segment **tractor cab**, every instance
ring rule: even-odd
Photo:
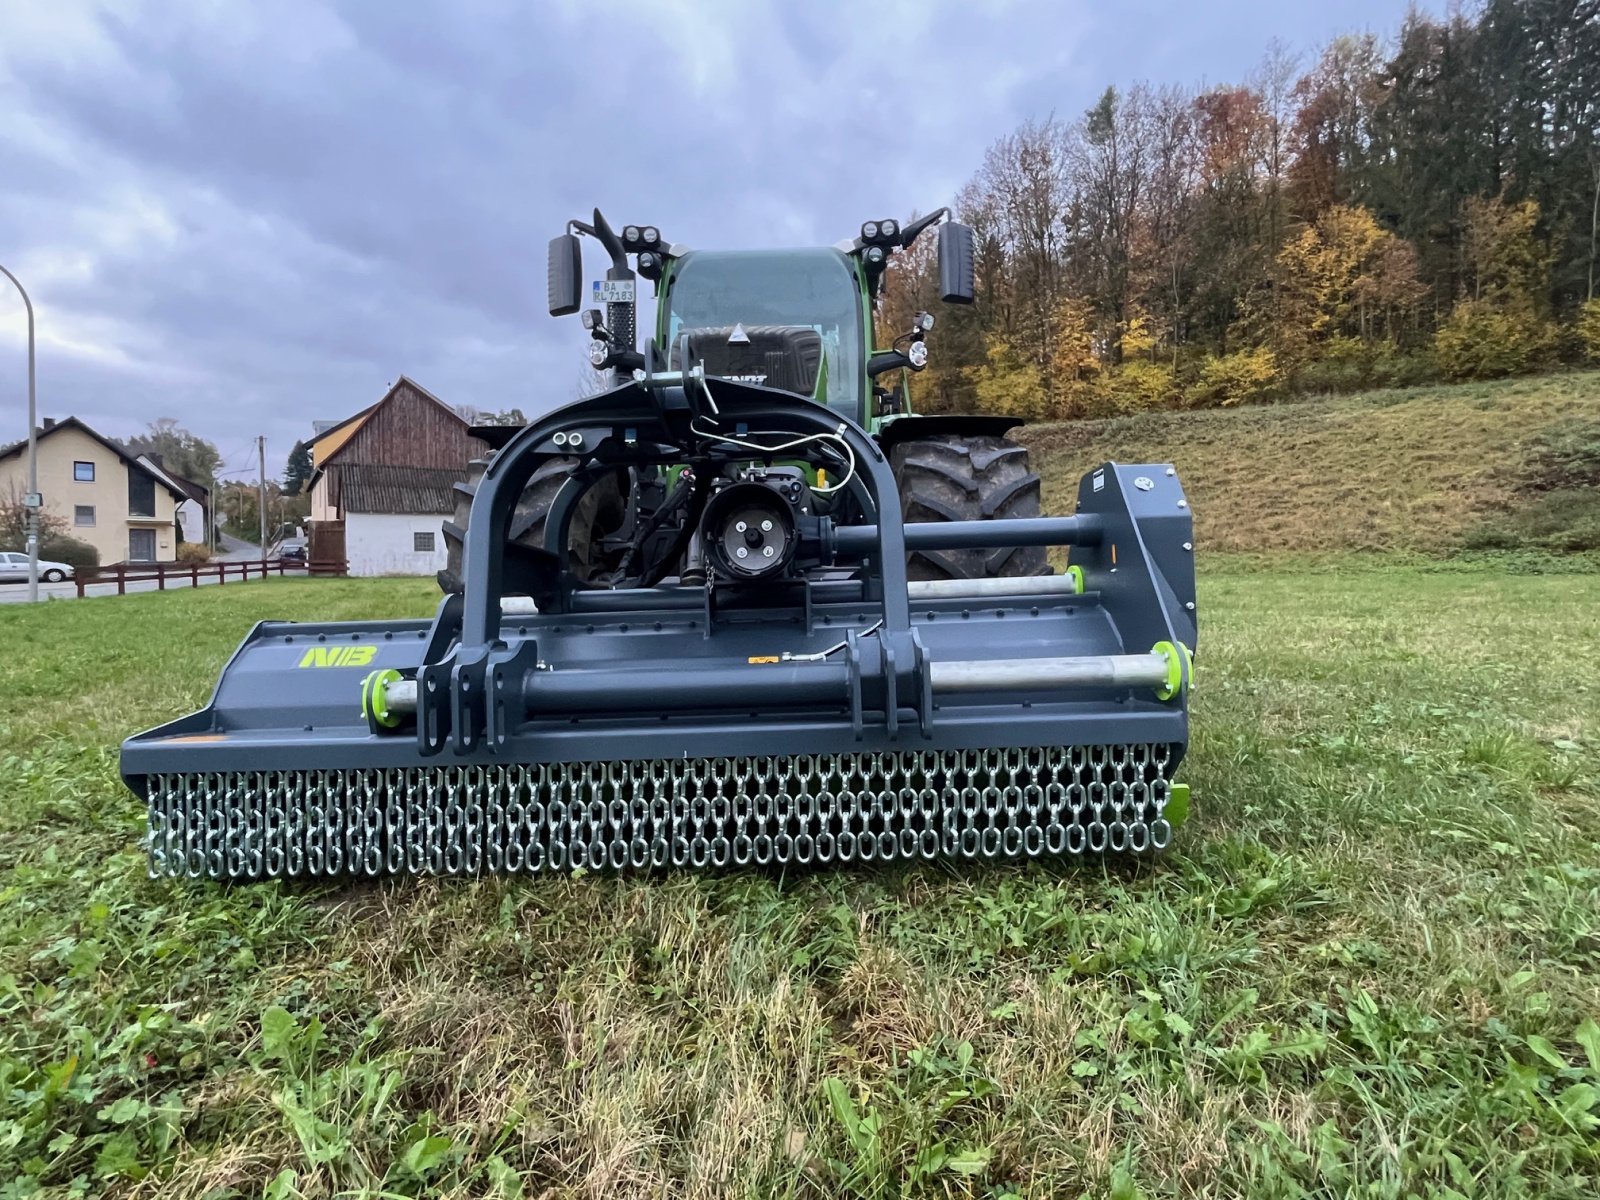
[[[865,350],[868,326],[859,278],[849,258],[834,248],[766,251],[690,251],[674,262],[662,280],[658,314],[658,337],[673,369],[680,369],[684,358],[703,365],[708,374],[793,392],[842,409],[856,421],[864,421]]]
[[[974,244],[972,228],[954,221],[944,208],[905,224],[889,219],[862,223],[860,235],[831,247],[748,251],[697,251],[667,242],[653,225],[628,225],[616,231],[596,209],[592,223],[574,220],[549,246],[549,311],[557,317],[583,309],[583,269],[580,234],[599,240],[612,261],[604,280],[593,283],[592,298],[606,307],[583,310],[583,324],[590,334],[589,361],[598,370],[611,370],[615,385],[627,384],[648,362],[636,345],[637,279],[653,280],[657,289],[657,331],[651,349],[674,370],[695,366],[714,376],[795,393],[834,408],[865,428],[877,430],[881,415],[908,415],[904,372],[922,370],[928,360],[926,338],[935,321],[924,312],[886,348],[874,348],[872,311],[893,253],[908,249],[925,229],[937,228],[939,293],[946,303],[971,304],[974,298]],[[899,394],[878,384],[881,376],[901,374]]]

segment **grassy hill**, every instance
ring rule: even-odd
[[[1024,431],[1045,484],[1046,511],[1071,511],[1080,474],[1103,460],[1175,462],[1192,501],[1201,550],[1319,553],[1354,550],[1441,552],[1522,547],[1562,551],[1600,549],[1600,371],[1492,383],[1393,391],[1241,409],[1152,413],[1112,420],[1041,425]]]

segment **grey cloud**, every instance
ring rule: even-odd
[[[265,431],[277,462],[315,418],[343,416],[368,403],[402,370],[453,402],[534,409],[570,398],[581,367],[576,327],[543,317],[543,244],[566,220],[598,204],[618,220],[649,220],[690,245],[833,242],[865,219],[946,204],[990,141],[1033,112],[1076,113],[1109,81],[1238,74],[1270,36],[1301,36],[1261,0],[1229,5],[1260,32],[1240,39],[1240,62],[1193,64],[1138,57],[1146,35],[1081,2],[1051,6],[939,0],[875,8],[840,0],[775,5],[654,0],[604,6],[473,0],[214,6],[171,2],[99,5],[65,0],[0,12],[0,81],[10,106],[0,121],[0,258],[32,283],[41,318],[41,408],[54,416],[74,412],[114,435],[127,433],[169,414],[227,448]],[[22,431],[9,304],[0,302],[0,440]],[[1177,4],[1163,9],[1164,43],[1183,47],[1185,27],[1211,21]],[[1362,2],[1394,16],[1399,3]]]

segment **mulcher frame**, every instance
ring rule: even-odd
[[[489,464],[474,498],[464,546],[462,594],[446,597],[433,621],[258,624],[230,661],[207,708],[127,740],[122,753],[123,778],[143,796],[152,777],[434,768],[999,750],[1014,748],[1164,746],[1169,775],[1186,748],[1189,659],[1196,637],[1191,518],[1180,484],[1170,466],[1105,464],[1083,477],[1075,517],[904,525],[888,457],[871,435],[835,410],[765,387],[675,375],[643,379],[567,406],[523,428]],[[750,461],[751,453],[714,448],[700,434],[709,424],[740,436],[826,434],[844,439],[856,458],[854,490],[864,522],[825,530],[824,544],[848,576],[742,588],[714,584],[608,591],[582,590],[566,573],[564,555],[506,547],[518,496],[541,461],[581,451],[599,468],[712,460]],[[907,587],[907,547],[950,548],[1007,544],[1072,546],[1073,583],[1042,592],[1032,580],[984,580],[969,591]],[[982,686],[984,662],[1027,665],[1152,653],[1169,649],[1176,689],[1115,683],[1109,676],[1058,688]],[[362,684],[376,670],[416,680],[414,719],[376,721]],[[980,682],[946,690],[935,686],[938,663],[977,669]],[[553,543],[563,536],[572,497],[564,494],[548,520]],[[516,596],[540,595],[538,610]]]

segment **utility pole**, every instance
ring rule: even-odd
[[[267,525],[264,435],[257,435],[259,476],[259,496],[258,505],[259,509],[260,549],[262,558],[265,559],[267,554]]]
[[[27,444],[28,448],[28,510],[26,542],[29,559],[28,580],[28,602],[33,603],[38,601],[38,555],[39,501],[37,475],[37,436],[34,312],[30,299],[20,280],[1,264],[0,271],[15,285],[23,300],[27,318],[28,408]]]

